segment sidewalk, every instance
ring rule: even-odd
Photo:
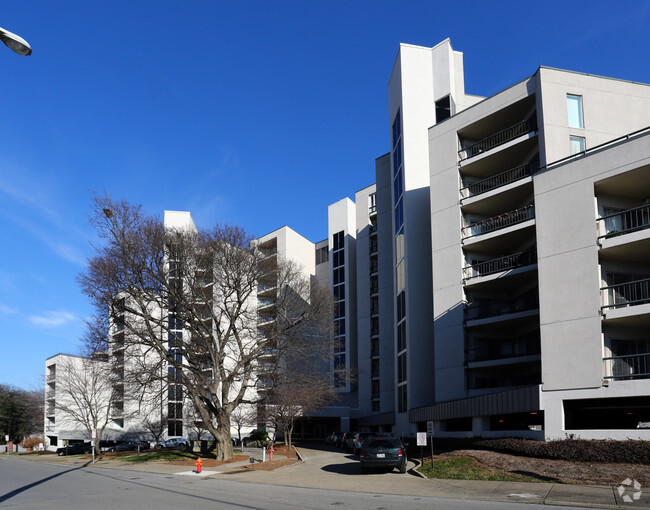
[[[501,482],[465,480],[443,480],[422,478],[415,470],[415,463],[409,460],[409,471],[407,475],[401,475],[396,472],[361,475],[357,461],[336,452],[300,447],[296,449],[304,462],[269,471],[243,469],[250,461],[241,461],[208,468],[198,475],[190,466],[181,466],[162,462],[130,463],[117,460],[102,460],[93,465],[87,459],[59,457],[21,457],[30,460],[102,468],[149,472],[173,475],[220,479],[240,482],[359,492],[489,501],[519,502],[592,508],[621,508],[650,509],[650,488],[641,488],[640,493],[632,486],[586,486],[549,483]],[[258,450],[253,456],[260,461],[262,456]]]

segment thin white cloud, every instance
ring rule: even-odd
[[[81,319],[76,315],[66,311],[50,311],[40,316],[33,315],[29,317],[29,321],[36,326],[43,329],[51,329],[65,326],[73,322],[77,322]]]
[[[0,303],[0,314],[7,315],[14,315],[18,313],[18,310],[15,309],[9,306],[2,303]]]

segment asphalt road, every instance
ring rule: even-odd
[[[434,498],[415,495],[395,495],[281,486],[231,481],[226,479],[199,479],[176,475],[98,468],[87,465],[74,467],[0,456],[0,508],[40,510],[114,509],[211,509],[320,510],[338,508],[366,510],[480,509],[493,510],[507,508],[528,510],[538,505]],[[545,509],[561,507],[544,506]]]

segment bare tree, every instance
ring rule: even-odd
[[[197,411],[210,434],[217,440],[221,458],[232,458],[231,415],[239,405],[258,403],[258,379],[263,372],[269,375],[263,382],[273,384],[273,372],[281,350],[287,350],[299,338],[328,338],[331,321],[331,301],[325,293],[313,292],[309,282],[293,264],[272,262],[244,231],[238,227],[218,226],[210,230],[166,229],[161,220],[143,214],[142,207],[104,197],[95,197],[92,221],[103,242],[79,279],[84,291],[94,304],[98,315],[107,314],[109,323],[121,322],[126,330],[125,343],[139,347],[134,351],[142,363],[142,385],[159,377],[161,361],[167,366],[167,383],[183,386],[185,399]],[[257,286],[268,288],[265,308],[270,314],[270,326],[258,329]]]
[[[165,421],[160,418],[147,417],[143,422],[143,426],[146,432],[150,433],[154,440],[154,447],[158,445],[161,441],[161,439],[165,432],[166,426]]]
[[[113,384],[111,368],[108,362],[81,357],[66,357],[57,364],[56,408],[61,412],[60,425],[65,426],[81,426],[87,433],[87,437],[91,439],[93,430],[96,431],[96,444],[99,444],[113,413],[118,411],[114,406],[119,405],[119,398]]]
[[[242,446],[241,430],[245,427],[255,425],[257,422],[257,412],[255,408],[248,406],[249,407],[240,406],[231,413],[231,424],[236,428],[237,432],[238,444]]]
[[[286,345],[280,341],[278,362],[274,375],[274,384],[266,396],[265,404],[266,419],[274,424],[276,429],[284,432],[284,443],[291,447],[294,428],[297,420],[306,417],[331,403],[337,395],[331,380],[328,364],[332,350],[332,343],[318,332],[312,332],[316,334],[304,334]],[[346,376],[352,377],[352,373]]]

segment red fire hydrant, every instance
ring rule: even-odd
[[[196,468],[196,473],[201,473],[202,471],[202,463],[201,458],[198,458],[198,459],[196,463],[197,470]]]
[[[269,449],[269,461],[272,461],[273,459],[274,448],[272,444]]]

